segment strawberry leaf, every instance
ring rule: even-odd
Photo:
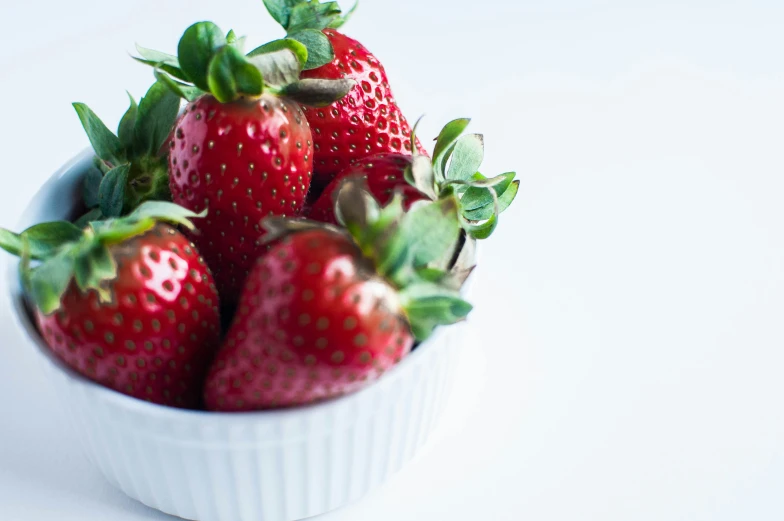
[[[156,81],[141,100],[138,109],[138,118],[135,125],[135,151],[137,155],[146,155],[155,156],[168,136],[176,120],[180,105],[180,99],[162,82]]]
[[[174,203],[162,201],[146,201],[123,219],[129,221],[139,221],[147,219],[153,219],[157,221],[162,221],[184,226],[191,231],[195,228],[191,220],[194,218],[203,218],[208,214],[206,209],[200,213],[196,213]]]
[[[222,103],[231,102],[240,94],[254,95],[260,95],[263,90],[262,74],[258,68],[252,64],[236,49],[226,45],[218,51],[209,63],[208,82],[209,91]],[[292,60],[296,61],[291,52],[286,50],[292,56]]]
[[[157,68],[154,72],[156,79],[163,84],[176,95],[188,101],[192,101],[205,94],[205,92],[197,87],[189,85],[187,85],[177,81],[164,71]]]
[[[225,36],[218,26],[211,22],[199,22],[187,28],[178,45],[178,59],[181,69],[192,83],[202,90],[206,91],[210,89],[208,72],[211,63],[217,52],[226,46],[227,42]]]
[[[89,211],[77,219],[73,224],[77,227],[81,229],[87,226],[92,222],[99,221],[105,218],[100,209],[101,208],[94,208]]]
[[[122,148],[126,150],[130,149],[134,140],[134,131],[138,115],[138,106],[135,100],[131,94],[127,92],[130,102],[130,106],[121,119],[118,129],[118,135]]]
[[[346,79],[333,80],[315,79],[304,79],[286,86],[281,90],[281,94],[290,98],[302,104],[315,107],[323,107],[343,98],[356,84],[354,80]]]
[[[433,154],[433,163],[436,179],[439,183],[444,181],[446,177],[445,173],[447,162],[454,148],[455,143],[470,122],[470,119],[463,118],[450,121],[441,131],[436,142]]]
[[[487,194],[490,199],[489,203],[483,206],[469,210],[463,208],[463,216],[467,219],[473,221],[480,221],[491,218],[494,209],[491,195]],[[498,195],[499,213],[503,212],[510,206],[517,194],[519,189],[519,181],[514,181],[508,186],[504,192]]]
[[[464,212],[478,209],[493,204],[493,198],[489,191],[490,189],[494,190],[499,197],[509,188],[516,174],[513,172],[503,174],[491,179],[498,182],[490,187],[478,186],[469,186],[461,198],[461,206]]]
[[[141,58],[133,57],[136,60],[147,65],[164,70],[173,76],[183,81],[190,81],[181,68],[177,57],[169,54],[136,45],[137,52],[141,55]]]
[[[85,131],[97,156],[101,159],[115,166],[121,163],[125,158],[122,145],[118,137],[113,134],[89,107],[82,103],[74,103],[73,106],[79,117]]]
[[[435,261],[448,261],[451,253],[459,237],[460,225],[458,218],[458,200],[454,197],[448,197],[434,201],[429,201],[415,204],[404,217],[403,224],[403,230],[410,248],[413,253],[414,266],[423,266]]]
[[[423,281],[406,287],[400,292],[401,300],[413,333],[417,340],[422,341],[429,337],[438,325],[448,325],[465,319],[472,309],[472,305],[460,298],[456,291],[445,288],[438,284]]]
[[[100,194],[99,196],[100,185],[103,179],[103,174],[96,168],[90,168],[87,172],[84,178],[82,191],[84,204],[88,208],[93,208],[99,205],[100,201]]]
[[[306,29],[314,29],[321,30],[327,28],[341,13],[339,5],[335,2],[327,2],[323,3],[313,2],[304,2],[294,6],[291,11],[286,29],[288,32],[293,34]]]
[[[19,234],[0,228],[0,247],[13,255],[21,256],[24,248],[27,247],[27,254],[31,259],[39,260],[50,255],[66,243],[77,240],[81,237],[82,231],[74,225],[65,221],[56,221],[32,226]]]
[[[453,151],[451,155],[451,159],[446,177],[447,180],[459,180],[463,181],[471,179],[478,170],[481,165],[484,154],[484,147],[483,136],[479,134],[469,134],[461,137],[456,143]]]
[[[269,51],[257,53],[247,59],[261,74],[268,85],[283,86],[296,82],[302,69],[302,64],[307,60],[307,50],[302,44],[294,40],[285,40],[279,40],[268,47]]]
[[[292,8],[299,0],[263,0],[265,6],[270,14],[282,27],[287,28],[288,26]]]
[[[296,40],[303,44],[307,48],[308,56],[303,68],[307,70],[315,69],[331,62],[334,58],[334,51],[331,43],[326,35],[320,31],[315,29],[307,29],[288,35],[288,38]]]
[[[359,1],[357,0],[351,8],[344,14],[335,17],[328,27],[338,29],[344,25],[354,13],[358,7]]]
[[[308,58],[308,49],[304,44],[296,40],[296,39],[284,38],[267,43],[258,47],[247,54],[248,59],[256,56],[271,53],[282,50],[287,49],[293,53],[301,66],[307,62]],[[267,74],[262,68],[262,72],[266,78]]]
[[[108,217],[116,217],[121,215],[123,208],[125,194],[125,190],[130,170],[130,164],[124,164],[110,170],[104,177],[99,188],[99,201],[101,212]]]
[[[406,177],[409,182],[421,192],[426,195],[431,199],[436,199],[436,191],[434,173],[430,159],[426,156],[416,155],[410,167],[406,172]]]
[[[116,276],[117,270],[117,266],[107,247],[99,242],[94,242],[89,244],[86,250],[75,256],[74,262],[73,273],[74,279],[78,287],[82,292],[86,292],[92,289],[97,291],[101,300],[106,302],[111,297],[110,293],[103,287],[103,283],[111,280]]]
[[[35,268],[30,273],[25,286],[29,288],[31,298],[35,304],[46,316],[57,310],[60,305],[60,300],[72,278],[74,263],[74,256],[72,250],[66,249]]]

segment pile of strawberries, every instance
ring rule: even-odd
[[[180,39],[176,56],[139,47],[137,60],[153,68],[156,81],[138,104],[134,99],[113,134],[85,104],[73,104],[95,151],[95,167],[84,174],[83,209],[73,222],[41,223],[18,234],[0,229],[0,247],[21,257],[22,282],[46,345],[71,368],[100,384],[133,397],[168,406],[225,411],[242,411],[294,406],[337,397],[368,385],[401,360],[436,328],[463,320],[472,309],[459,292],[473,266],[475,240],[489,237],[519,189],[514,172],[487,178],[478,172],[483,156],[482,135],[463,134],[469,120],[459,118],[446,125],[435,141],[432,158],[420,144],[393,97],[384,67],[364,46],[337,30],[347,18],[335,3],[312,0],[264,0],[269,12],[285,29],[286,36],[245,53],[245,39],[205,21],[190,26]]]

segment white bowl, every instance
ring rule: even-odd
[[[8,272],[11,303],[16,320],[35,345],[89,460],[99,469],[106,479],[131,497],[151,507],[182,518],[203,521],[291,521],[321,514],[357,500],[384,482],[410,460],[427,439],[443,409],[452,384],[459,354],[462,324],[443,328],[377,382],[358,393],[312,406],[287,410],[237,414],[222,414],[167,408],[134,399],[91,382],[61,363],[44,344],[26,308],[17,275],[18,261],[12,259]],[[92,151],[85,151],[55,174],[34,197],[19,224],[19,230],[38,222],[72,217],[77,210],[82,177],[91,165]]]

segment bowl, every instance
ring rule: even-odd
[[[427,440],[446,404],[460,354],[463,323],[441,329],[375,383],[357,393],[310,406],[287,410],[224,414],[173,409],[140,401],[93,383],[59,361],[45,345],[28,310],[18,278],[18,260],[11,258],[7,273],[12,313],[37,352],[87,457],[109,482],[139,502],[171,515],[198,521],[289,521],[319,515],[355,501],[377,487],[405,465]],[[39,222],[73,217],[79,210],[82,178],[92,166],[93,151],[88,150],[76,157],[47,181],[30,203],[18,226],[20,230]]]

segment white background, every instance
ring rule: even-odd
[[[395,92],[410,120],[425,112],[422,136],[432,136],[452,117],[473,116],[472,128],[486,135],[486,175],[515,169],[523,180],[519,198],[486,248],[472,318],[474,337],[446,420],[423,455],[382,489],[357,505],[323,517],[323,521],[511,520],[622,521],[780,520],[784,518],[784,320],[784,53],[784,8],[779,1],[692,0],[630,1],[597,0],[483,1],[365,0],[346,30],[373,50],[386,65]],[[11,228],[35,190],[56,168],[88,144],[69,102],[85,101],[113,127],[126,106],[125,88],[139,97],[152,79],[151,72],[127,57],[135,42],[173,52],[182,29],[195,20],[211,19],[259,43],[281,35],[258,0],[184,1],[164,0],[3,2],[0,11],[0,225]],[[170,520],[111,489],[83,457],[29,346],[0,309],[0,520],[11,521],[50,519],[81,521]]]

